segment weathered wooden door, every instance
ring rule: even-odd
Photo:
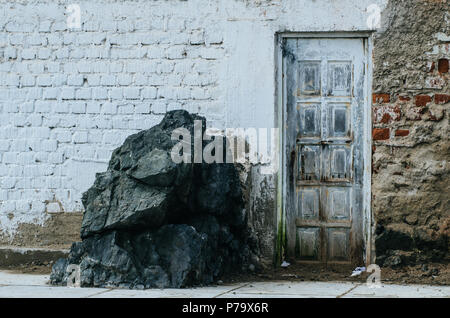
[[[362,182],[364,165],[362,152],[363,112],[365,97],[365,40],[360,38],[288,38],[283,40],[282,48],[283,58],[283,78],[285,90],[285,114],[284,118],[285,130],[286,197],[285,206],[286,211],[288,256],[302,262],[332,263],[348,263],[361,264],[363,259],[362,209]]]

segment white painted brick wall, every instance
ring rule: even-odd
[[[268,1],[264,0],[223,0],[91,1],[0,1],[0,231],[12,233],[20,222],[43,224],[48,216],[47,212],[58,212],[59,203],[65,212],[82,211],[81,194],[92,184],[96,172],[105,171],[110,154],[129,135],[156,125],[167,110],[181,108],[207,116],[212,127],[234,126],[271,127],[274,121],[274,36],[276,32],[288,30],[305,31],[365,29],[365,7],[374,1],[333,1],[316,2],[307,0]],[[65,9],[69,3],[79,3],[81,10],[81,29],[67,29]]]
[[[180,16],[172,17],[171,5],[163,2],[152,4],[143,3],[110,3],[104,6],[81,3],[83,24],[81,30],[68,30],[65,21],[65,5],[43,4],[1,4],[0,40],[0,119],[0,223],[3,230],[12,230],[21,222],[44,222],[47,212],[58,212],[59,205],[53,202],[59,201],[64,211],[82,211],[80,196],[92,183],[95,173],[105,169],[112,151],[129,135],[157,124],[170,104],[174,108],[188,108],[190,101],[198,100],[197,105],[212,99],[204,96],[208,86],[215,87],[217,82],[183,81],[185,75],[197,75],[214,71],[214,61],[223,56],[224,52],[208,53],[213,62],[195,71],[194,66],[199,57],[187,57],[190,38],[195,38],[199,30],[186,28],[186,19]],[[203,42],[194,45],[206,46]]]

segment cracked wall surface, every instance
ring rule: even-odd
[[[373,101],[373,139],[372,204],[376,225],[376,245],[377,263],[388,266],[403,265],[428,261],[449,260],[450,206],[449,198],[450,188],[450,170],[449,115],[450,89],[448,67],[448,60],[450,56],[450,7],[448,1],[414,1],[390,1],[382,16],[382,29],[375,35],[374,52]]]

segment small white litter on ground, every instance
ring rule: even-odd
[[[284,261],[283,261],[281,265],[281,267],[285,268],[291,265],[289,264],[291,263]]]
[[[366,267],[356,267],[353,271],[350,277],[359,276],[364,272],[366,271]]]

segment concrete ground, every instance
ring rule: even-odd
[[[379,288],[369,288],[363,283],[341,282],[263,282],[245,283],[186,289],[164,289],[134,290],[99,288],[77,288],[48,286],[49,275],[18,274],[6,271],[0,271],[0,298],[10,297],[14,298],[18,297],[65,298],[120,298],[124,297],[153,298],[263,298],[300,298],[319,297],[338,298],[407,297],[443,297],[450,298],[450,286],[410,285],[398,285],[384,284]]]

